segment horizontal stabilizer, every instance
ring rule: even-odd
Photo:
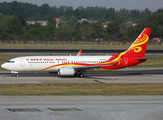
[[[146,60],[148,58],[144,57],[140,57],[142,58],[136,58],[136,60]]]
[[[140,58],[136,58],[136,60],[143,60],[155,58],[159,58],[157,57],[142,57]],[[160,55],[159,57],[161,57]]]

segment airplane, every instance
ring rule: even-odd
[[[103,70],[107,71],[120,69],[125,68],[131,66],[135,66],[138,64],[145,62],[147,59],[147,57],[145,57],[145,54],[149,38],[151,32],[151,28],[145,28],[142,32],[129,48],[125,51],[111,56],[64,56],[31,56],[19,57],[11,59],[7,62],[1,65],[1,67],[5,69],[10,71],[10,72],[15,74],[16,77],[19,77],[18,73],[23,71],[24,73],[25,71],[32,72],[46,71],[49,72],[58,72],[59,77],[60,76],[71,76],[84,77],[84,76],[83,72],[91,70]]]

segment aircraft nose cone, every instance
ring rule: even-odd
[[[2,68],[7,69],[7,64],[5,63],[1,65]]]

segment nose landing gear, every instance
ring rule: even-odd
[[[14,74],[15,74],[15,77],[18,77],[19,76],[18,72],[14,71],[9,71]]]
[[[15,74],[15,77],[19,77],[19,75],[17,74]]]

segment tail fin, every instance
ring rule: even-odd
[[[145,28],[142,32],[134,42],[129,48],[126,52],[125,55],[135,56],[140,57],[144,57],[146,50],[150,34],[151,30],[151,28]]]

